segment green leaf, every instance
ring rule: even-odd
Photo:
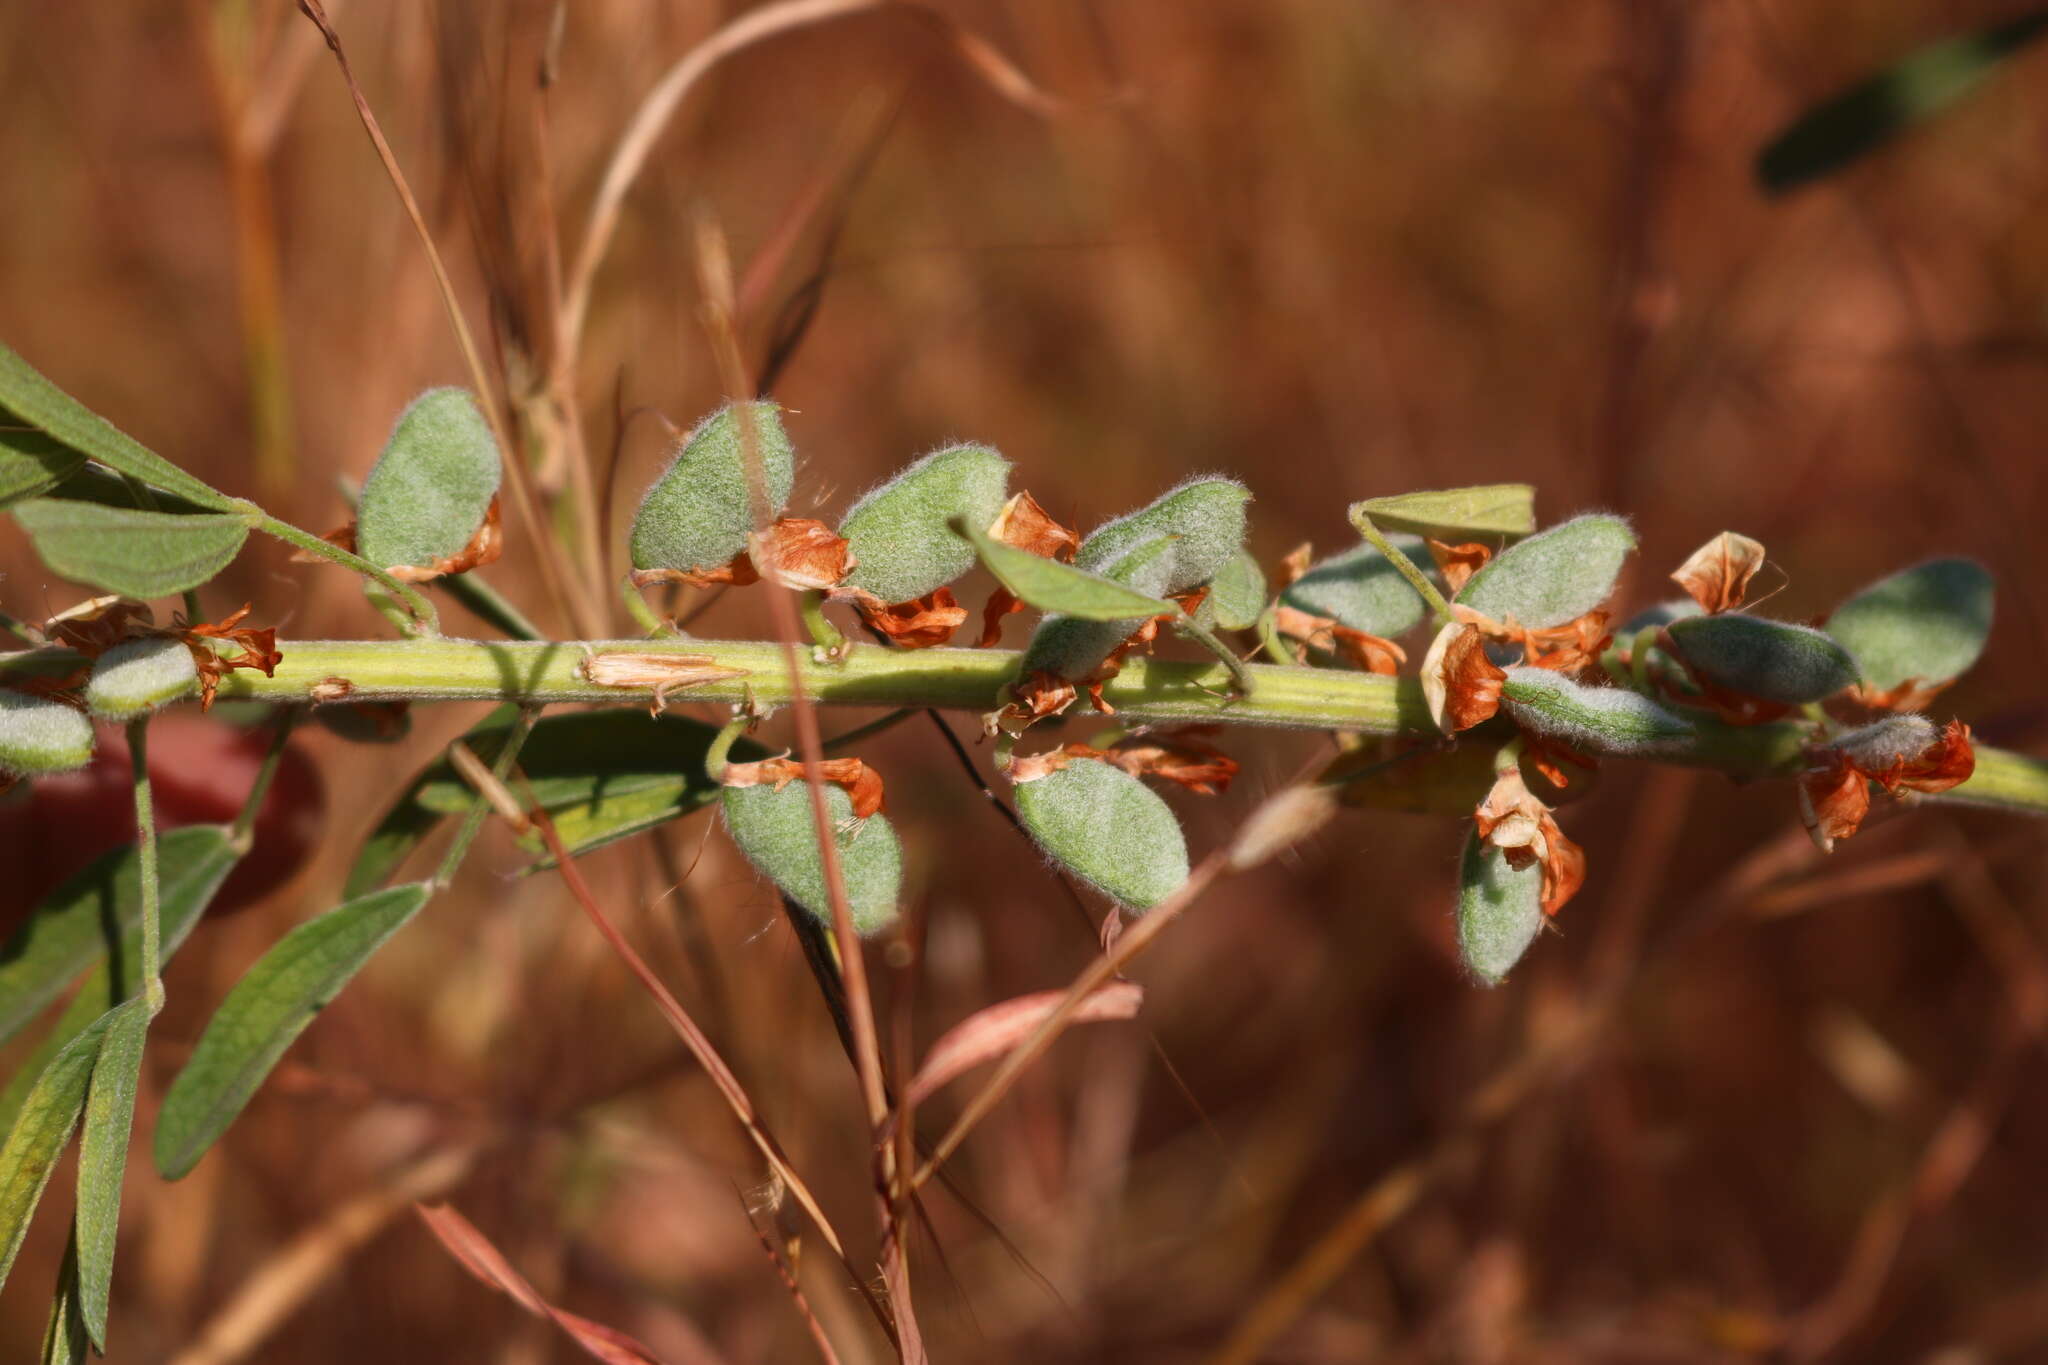
[[[1267,605],[1268,586],[1264,573],[1255,556],[1241,548],[1215,575],[1210,584],[1211,591],[1204,601],[1202,611],[1218,627],[1228,630],[1248,629],[1254,626]]]
[[[1466,967],[1482,985],[1497,986],[1530,946],[1543,924],[1541,901],[1542,868],[1538,862],[1518,870],[1510,866],[1501,851],[1483,843],[1474,827],[1467,838],[1461,860],[1456,922],[1460,955]]]
[[[1235,480],[1213,477],[1187,481],[1142,508],[1096,527],[1083,542],[1074,560],[1076,567],[1164,596],[1188,591],[1211,580],[1243,546],[1250,492]],[[1159,541],[1166,540],[1163,562],[1139,563],[1159,553]]]
[[[224,509],[233,505],[233,500],[139,444],[58,388],[14,351],[0,343],[0,405],[59,442],[110,467],[203,506]]]
[[[1076,758],[1059,770],[1016,785],[1017,811],[1026,829],[1050,859],[1125,907],[1140,911],[1151,908],[1179,888],[1189,875],[1189,859],[1180,825],[1162,798],[1138,779],[1111,764],[1093,758]]]
[[[1994,582],[1988,570],[1974,560],[1944,557],[1903,570],[1863,589],[1838,607],[1827,623],[1827,631],[1853,655],[1861,669],[1862,680],[1878,690],[1888,690],[1914,679],[1926,684],[1944,684],[1963,674],[1978,660],[1988,640],[1993,616]]]
[[[116,1008],[109,1017],[91,1077],[81,1133],[75,1222],[80,1307],[90,1338],[98,1350],[105,1353],[107,1320],[122,1190],[149,1016],[147,1000],[137,997]]]
[[[1586,686],[1552,670],[1528,666],[1508,667],[1502,686],[1502,702],[1509,713],[1521,728],[1594,754],[1656,755],[1684,745],[1695,736],[1692,724],[1647,697],[1624,688]]]
[[[171,1180],[185,1175],[234,1120],[292,1042],[357,973],[375,951],[423,907],[432,894],[428,883],[410,883],[351,900],[291,931],[254,964],[226,996],[164,1100],[153,1141],[157,1170]]]
[[[728,405],[704,420],[680,442],[677,457],[646,493],[631,530],[630,551],[635,569],[689,569],[720,567],[746,548],[755,524],[744,444],[735,406]],[[753,403],[758,448],[771,518],[780,514],[790,495],[794,473],[794,453],[774,402]]]
[[[85,692],[86,705],[93,716],[103,720],[125,722],[147,714],[198,689],[198,673],[193,654],[181,638],[153,636],[124,641],[108,649],[94,661]]]
[[[794,780],[777,790],[771,785],[724,788],[722,809],[728,831],[747,860],[801,907],[822,922],[830,924],[832,914],[807,784]],[[886,815],[877,814],[860,821],[853,820],[850,796],[838,786],[827,786],[825,793],[828,818],[833,828],[849,910],[856,930],[866,936],[891,924],[897,915],[901,876],[901,852],[897,836]]]
[[[0,773],[24,778],[76,770],[91,761],[95,736],[89,720],[75,709],[56,700],[9,689],[0,689]]]
[[[971,544],[985,566],[1017,598],[1042,610],[1090,621],[1142,620],[1160,614],[1179,614],[1176,604],[1141,592],[1108,578],[998,542],[964,518],[954,518],[952,529]]]
[[[1853,684],[1859,678],[1856,662],[1840,644],[1824,632],[1807,627],[1736,613],[1687,618],[1672,623],[1666,631],[1683,659],[1708,680],[1743,695],[1791,705],[1821,700]]]
[[[500,453],[490,428],[471,393],[459,387],[443,387],[421,393],[402,413],[384,450],[364,484],[357,511],[357,548],[362,557],[379,567],[430,567],[461,552],[477,533],[499,488],[502,474]]]
[[[605,801],[609,797],[650,791],[695,792],[701,805],[718,794],[704,772],[705,759],[718,728],[681,715],[652,716],[635,706],[547,715],[535,723],[519,754],[519,764],[540,806],[552,812]],[[474,791],[445,760],[426,769],[416,799],[423,807],[445,814],[467,811]],[[492,718],[468,733],[463,740],[485,764],[495,761],[516,720]],[[743,738],[734,745],[734,762],[767,756],[759,745]]]
[[[91,1344],[79,1303],[76,1233],[75,1227],[61,1264],[47,1322],[40,1358],[41,1365],[87,1365],[91,1352]]]
[[[1543,628],[1568,622],[1599,606],[1610,595],[1625,558],[1637,542],[1626,520],[1603,513],[1573,518],[1510,546],[1473,574],[1454,600],[1498,622],[1513,620],[1524,627]]]
[[[891,480],[860,497],[838,527],[857,563],[845,584],[873,593],[889,604],[921,598],[966,573],[975,563],[975,551],[951,531],[949,521],[958,515],[977,528],[986,528],[1002,510],[1010,464],[991,448],[965,444],[938,451],[915,462]]]
[[[12,1036],[58,997],[79,974],[106,957],[109,937],[119,929],[118,957],[124,989],[113,1001],[101,996],[88,1021],[133,993],[139,983],[140,895],[135,847],[130,845],[106,853],[54,891],[0,948],[0,1041]],[[165,956],[180,943],[239,859],[225,826],[205,825],[168,830],[159,840],[160,919]]]
[[[79,1120],[102,1041],[114,1015],[103,1015],[60,1050],[38,1077],[0,1149],[0,1285],[4,1285],[52,1171]]]
[[[145,599],[178,593],[209,581],[235,557],[248,533],[248,524],[239,516],[217,513],[187,515],[110,507],[101,504],[43,498],[26,501],[12,509],[50,570],[71,579],[118,593]]]
[[[20,419],[0,408],[0,507],[45,494],[75,475],[86,465],[85,457],[37,430],[22,425]]]
[[[1768,193],[1783,193],[1828,175],[1958,101],[1984,81],[2006,59],[2048,30],[2048,12],[2036,9],[1994,27],[1931,44],[1809,110],[1764,149],[1757,160],[1757,177]]]
[[[1523,484],[1502,484],[1420,492],[1365,500],[1350,508],[1352,517],[1361,513],[1383,530],[1397,530],[1442,538],[1447,535],[1486,535],[1525,536],[1535,529],[1533,486]]]
[[[1411,629],[1422,617],[1426,605],[1407,580],[1373,545],[1363,543],[1318,563],[1281,593],[1279,601],[1315,616],[1331,618],[1344,627],[1388,639]],[[1425,568],[1431,560],[1421,540],[1404,536],[1392,538],[1397,548]]]

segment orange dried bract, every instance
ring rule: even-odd
[[[1971,778],[1975,767],[1974,748],[1968,726],[1954,719],[1919,754],[1898,758],[1878,769],[1865,768],[1840,749],[1831,748],[1818,752],[1815,763],[1798,779],[1801,815],[1817,846],[1831,852],[1835,841],[1855,834],[1870,809],[1869,785],[1874,782],[1894,798],[1904,791],[1932,794],[1948,791]]]
[[[1281,559],[1276,577],[1279,587],[1283,588],[1291,585],[1306,574],[1312,563],[1312,545],[1308,542],[1303,542],[1290,551]]]
[[[815,519],[784,517],[751,538],[750,553],[756,572],[795,589],[824,590],[836,586],[859,562],[850,553],[849,542]]]
[[[1798,793],[1802,819],[1815,844],[1825,852],[1832,852],[1836,840],[1849,838],[1859,829],[1870,808],[1869,782],[1865,775],[1855,769],[1846,756],[1837,752],[1827,762],[1809,770],[1799,778]]]
[[[1598,765],[1595,759],[1569,746],[1525,731],[1523,754],[1533,767],[1558,789],[1565,789],[1571,785],[1572,777],[1565,769],[1565,764],[1577,768],[1584,774],[1597,773]]]
[[[1079,548],[1080,538],[1075,532],[1054,520],[1027,490],[1021,490],[1009,498],[986,531],[992,539],[1039,556],[1064,562],[1072,560]]]
[[[1554,915],[1581,889],[1587,871],[1583,850],[1563,834],[1548,806],[1529,792],[1517,766],[1497,772],[1495,783],[1474,813],[1481,839],[1499,849],[1510,866],[1521,869],[1540,863],[1542,870],[1541,905],[1546,916]]]
[[[853,817],[863,820],[881,811],[884,803],[884,785],[879,773],[857,758],[823,759],[818,768],[820,780],[841,787],[850,797]],[[805,781],[805,767],[802,762],[787,758],[774,758],[755,762],[728,764],[722,778],[723,785],[738,788],[769,785],[779,792],[792,781]]]
[[[441,577],[460,573],[498,561],[503,549],[500,502],[494,495],[487,508],[482,522],[467,544],[453,555],[442,557],[429,566],[390,566],[387,571],[401,582],[426,583]]]
[[[663,568],[634,570],[629,577],[634,587],[639,588],[668,583],[693,587],[728,586],[744,587],[759,581],[760,575],[748,553],[742,551],[725,564],[708,568],[677,569]]]
[[[1335,654],[1369,673],[1394,677],[1407,659],[1406,652],[1395,642],[1341,625],[1332,618],[1317,616],[1282,603],[1274,608],[1272,619],[1277,632],[1298,642],[1297,658],[1305,658],[1307,648],[1313,647]]]
[[[1872,711],[1907,713],[1924,711],[1938,695],[1952,685],[1954,679],[1930,684],[1916,678],[1910,678],[1889,689],[1873,689],[1859,682],[1848,689],[1846,695],[1850,702]]]
[[[1505,671],[1487,657],[1484,637],[1477,629],[1468,627],[1452,638],[1444,651],[1441,670],[1445,698],[1443,721],[1447,733],[1457,733],[1490,719],[1499,709]]]
[[[1748,585],[1766,558],[1765,546],[1754,539],[1731,532],[1724,531],[1697,549],[1671,577],[1710,615],[1737,609],[1744,603]]]
[[[1202,795],[1218,795],[1227,789],[1239,770],[1238,762],[1213,746],[1184,736],[1175,736],[1162,741],[1120,744],[1100,756],[1134,776],[1160,778]]]
[[[252,605],[247,603],[217,623],[181,626],[181,634],[194,660],[199,677],[201,708],[203,712],[211,708],[220,679],[233,670],[243,668],[256,669],[271,677],[284,656],[276,648],[274,627],[257,628],[241,627],[238,623],[249,614]],[[226,640],[242,648],[239,654],[223,654],[201,641],[208,639]]]
[[[1040,670],[1012,685],[1012,701],[993,715],[994,724],[1019,732],[1042,718],[1064,712],[1078,699],[1076,684],[1050,671]]]
[[[1928,794],[1946,792],[1972,777],[1975,765],[1974,750],[1968,725],[1952,719],[1935,742],[1915,758],[1904,760],[1869,776],[1894,796],[1902,789]]]
[[[941,586],[925,597],[895,604],[886,604],[872,594],[859,592],[854,598],[855,607],[865,622],[900,648],[911,649],[927,648],[945,644],[968,616],[947,587]]]
[[[90,599],[48,619],[42,626],[43,634],[52,641],[63,644],[89,657],[95,657],[123,641],[146,633],[153,624],[153,613],[146,603],[132,598],[113,596]]]
[[[991,594],[984,606],[982,630],[976,644],[976,648],[986,648],[1000,641],[1002,620],[1009,615],[1022,611],[1026,605],[1006,588],[998,586]]]
[[[1578,618],[1554,627],[1535,630],[1522,629],[1521,638],[1527,664],[1567,674],[1577,674],[1597,665],[1599,657],[1613,638],[1606,626],[1610,615],[1602,609],[1595,609]]]
[[[1425,537],[1425,543],[1445,580],[1449,595],[1455,596],[1472,576],[1491,559],[1493,552],[1489,546],[1475,542],[1452,544]]]

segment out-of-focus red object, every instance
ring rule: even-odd
[[[10,851],[10,874],[0,886],[0,934],[9,932],[54,889],[101,854],[134,840],[134,812],[128,748],[120,728],[101,726],[93,763],[77,772],[26,783],[0,800],[0,847]],[[270,744],[269,729],[247,730],[184,710],[156,716],[149,728],[149,764],[159,831],[195,824],[231,822],[242,807]],[[302,866],[313,847],[324,812],[324,789],[315,765],[295,743],[288,745],[256,823],[253,846],[229,877],[208,913],[230,913],[254,904],[285,883]]]

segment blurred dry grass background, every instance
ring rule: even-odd
[[[1716,530],[1758,535],[1791,578],[1774,609],[1803,618],[1880,572],[1937,550],[1978,553],[2000,573],[2001,623],[1990,657],[1950,700],[1993,743],[2047,742],[2048,603],[2037,530],[2048,518],[2048,54],[2034,53],[1963,108],[1837,182],[1774,204],[1750,180],[1753,152],[1800,107],[1920,41],[2013,14],[2013,4],[1622,0],[1436,5],[1387,0],[934,0],[1062,102],[1050,116],[999,96],[913,11],[888,7],[773,40],[716,69],[661,136],[598,278],[574,393],[600,464],[621,403],[687,423],[719,399],[697,312],[692,214],[715,214],[743,274],[796,233],[746,321],[756,363],[823,252],[815,321],[774,385],[807,466],[798,501],[829,516],[872,480],[948,437],[994,442],[1049,508],[1086,527],[1197,469],[1241,475],[1255,490],[1255,550],[1346,543],[1345,501],[1418,487],[1525,478],[1548,519],[1594,505],[1632,514],[1645,542],[1628,601]],[[1262,1348],[1270,1361],[2028,1360],[2048,1358],[2045,839],[2016,821],[1943,812],[1878,824],[1826,863],[1805,846],[1788,792],[1619,768],[1566,821],[1593,859],[1590,887],[1502,991],[1460,981],[1447,922],[1456,822],[1360,812],[1296,857],[1213,892],[1144,964],[1141,1023],[1077,1030],[972,1139],[952,1169],[1018,1254],[941,1193],[913,1262],[935,1359],[1197,1361],[1218,1348],[1311,1255],[1332,1269]],[[746,1217],[773,1226],[757,1162],[706,1083],[550,877],[515,880],[508,842],[484,854],[315,1026],[218,1152],[175,1187],[135,1163],[113,1312],[117,1360],[170,1360],[293,1247],[337,1252],[242,1360],[569,1361],[572,1349],[465,1276],[402,1207],[421,1188],[453,1200],[557,1303],[632,1331],[674,1361],[804,1359],[812,1348]],[[334,480],[365,474],[402,402],[427,384],[468,382],[421,254],[312,27],[280,0],[0,8],[0,332],[32,361],[157,450],[312,527],[344,519]],[[573,252],[607,155],[648,88],[737,5],[611,0],[570,5],[546,99],[533,80],[554,7],[539,0],[329,0],[357,70],[514,394],[535,392],[552,354],[547,236]],[[872,1262],[859,1098],[800,956],[767,891],[701,820],[587,860],[603,895],[704,1022],[868,1264]],[[932,937],[906,1021],[918,1048],[983,1003],[1066,982],[1095,946],[1091,931],[919,723],[875,743]],[[398,755],[309,735],[329,787],[328,842],[285,894],[201,932],[174,965],[156,1087],[239,971],[287,926],[323,908],[395,780],[474,717],[441,707]],[[254,542],[209,605],[251,601],[290,638],[382,633],[351,581]],[[1237,738],[1240,791],[1179,804],[1204,848],[1308,753],[1306,740]],[[0,1357],[32,1355],[62,1238],[46,1216],[0,1305]],[[856,1299],[814,1237],[803,1244],[802,1284],[848,1361],[882,1358]],[[27,614],[74,600],[11,534],[0,546],[10,607]],[[565,635],[517,526],[493,581]],[[628,427],[612,509],[627,508],[662,456],[656,422]],[[738,594],[698,624],[709,635],[767,631]]]

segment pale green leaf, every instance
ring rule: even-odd
[[[1508,547],[1472,575],[1454,600],[1498,622],[1513,621],[1522,626],[1539,629],[1566,623],[1599,606],[1611,593],[1623,563],[1637,542],[1626,520],[1611,515],[1591,514],[1568,520]]]
[[[1281,593],[1279,601],[1318,617],[1326,617],[1350,629],[1385,638],[1397,636],[1412,628],[1422,617],[1426,605],[1407,580],[1374,546],[1362,543],[1312,566],[1305,574]],[[1420,539],[1400,535],[1391,539],[1396,548],[1422,567],[1430,563],[1426,548]]]
[[[1077,758],[1047,775],[1016,784],[1017,813],[1028,832],[1050,859],[1120,904],[1139,911],[1151,908],[1179,888],[1190,872],[1184,835],[1173,813],[1158,794],[1122,769],[1097,759]]]
[[[889,481],[862,496],[847,513],[837,533],[846,539],[856,564],[844,582],[893,603],[921,598],[966,573],[975,564],[975,551],[951,531],[949,521],[957,515],[976,527],[987,527],[1002,509],[1010,464],[995,451],[984,446],[964,445],[940,450],[917,461]]]
[[[489,426],[469,391],[447,386],[424,392],[403,411],[379,460],[364,483],[357,510],[357,550],[363,558],[380,567],[434,568],[437,562],[458,555],[476,535],[499,488],[502,473],[499,449]]]
[[[991,539],[984,531],[962,518],[954,518],[953,529],[973,546],[986,568],[1018,599],[1042,610],[1091,621],[1142,620],[1151,616],[1180,613],[1177,605],[1080,568],[1056,562]]]
[[[54,698],[0,688],[0,773],[17,777],[32,777],[76,770],[90,762],[94,746],[94,732],[87,716]]]
[[[1411,493],[1364,500],[1350,508],[1353,519],[1363,514],[1382,530],[1398,530],[1433,536],[1525,536],[1535,529],[1533,486],[1523,484],[1500,484]]]
[[[1666,630],[1674,646],[1688,664],[1707,680],[1745,696],[1793,705],[1822,700],[1858,681],[1857,663],[1839,643],[1824,632],[1803,626],[1736,613],[1701,616],[1675,621]]]
[[[822,922],[830,923],[832,913],[808,786],[799,779],[776,789],[772,784],[725,788],[721,807],[729,834],[748,861],[802,908]],[[901,876],[901,852],[897,835],[885,814],[854,821],[850,796],[839,786],[825,787],[827,813],[835,839],[849,912],[856,930],[865,936],[888,926],[897,916]]]
[[[1865,684],[1887,691],[1913,679],[1925,684],[1944,684],[1963,674],[1977,661],[1988,641],[1993,617],[1994,583],[1990,572],[1974,560],[1944,557],[1905,569],[1865,588],[1844,602],[1828,620],[1827,631],[1855,657]]]
[[[85,466],[86,457],[33,428],[23,425],[20,418],[0,408],[0,507],[45,494],[75,475]]]
[[[169,595],[206,583],[234,560],[250,529],[242,517],[219,513],[179,514],[112,507],[96,503],[42,498],[19,503],[12,510],[50,569],[65,577],[114,592],[145,599]]]
[[[51,1304],[40,1356],[40,1365],[86,1365],[91,1356],[91,1343],[80,1308],[77,1263],[76,1233],[74,1229],[58,1273],[56,1289]]]
[[[225,997],[163,1102],[153,1142],[158,1171],[171,1180],[184,1176],[234,1120],[293,1041],[356,974],[380,946],[409,921],[430,898],[431,886],[413,882],[348,901],[287,934],[250,968]]]
[[[80,1142],[77,1209],[75,1219],[80,1310],[92,1342],[103,1354],[106,1349],[106,1328],[123,1183],[149,1017],[147,1001],[137,996],[116,1008],[110,1015],[90,1081]]]
[[[735,407],[729,405],[704,420],[680,442],[676,458],[648,490],[636,516],[630,536],[630,553],[635,569],[695,569],[721,566],[745,549],[756,522],[743,433]],[[777,516],[789,499],[794,477],[794,451],[773,402],[759,401],[751,405],[769,518]]]
[[[1210,584],[1210,592],[1203,604],[1203,613],[1212,618],[1215,625],[1226,630],[1250,629],[1267,606],[1267,580],[1256,558],[1248,550],[1239,549],[1216,573]]]
[[[1456,922],[1460,955],[1466,967],[1482,985],[1497,986],[1525,953],[1545,921],[1541,905],[1542,869],[1539,862],[1516,870],[1499,850],[1482,842],[1475,827],[1468,835],[1461,860]]]
[[[0,1285],[4,1285],[52,1171],[81,1116],[101,1042],[114,1015],[103,1015],[60,1050],[40,1073],[0,1148]]]

